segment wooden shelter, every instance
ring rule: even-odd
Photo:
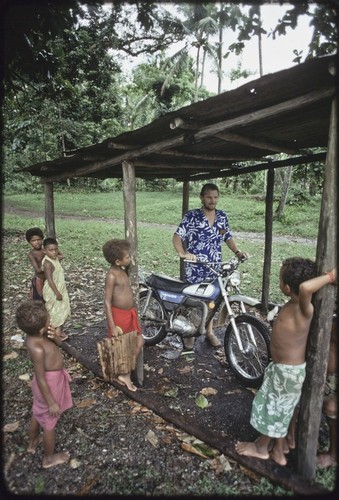
[[[126,237],[132,244],[132,277],[137,286],[137,235],[135,179],[173,178],[183,182],[183,213],[188,207],[188,181],[234,176],[261,170],[268,170],[266,205],[266,231],[263,279],[263,305],[267,304],[271,258],[274,169],[285,166],[325,162],[325,183],[318,242],[317,259],[320,273],[335,265],[336,197],[337,145],[336,56],[328,56],[309,60],[297,66],[258,78],[235,89],[168,113],[142,128],[121,134],[97,144],[65,153],[64,157],[31,165],[23,170],[40,177],[45,186],[45,211],[47,234],[55,235],[53,183],[76,177],[123,178]],[[306,382],[310,394],[302,404],[309,420],[304,422],[299,445],[301,450],[307,450],[298,464],[299,470],[305,477],[314,478],[316,447],[321,413],[322,396],[324,387],[332,311],[334,307],[334,291],[322,290],[321,311],[311,327],[312,348],[318,355],[311,357]],[[285,153],[288,159],[280,160],[279,153]]]

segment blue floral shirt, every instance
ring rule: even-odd
[[[229,226],[227,214],[221,210],[216,210],[216,216],[213,227],[210,227],[209,223],[202,209],[195,209],[187,212],[184,216],[175,233],[180,237],[183,242],[184,246],[188,252],[196,255],[198,260],[213,262],[221,262],[222,258],[222,241],[226,242],[232,237]],[[191,283],[198,283],[214,276],[207,266],[196,264],[185,263],[185,279]]]

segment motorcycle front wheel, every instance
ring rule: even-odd
[[[262,321],[255,317],[248,314],[241,314],[234,319],[239,333],[243,349],[239,346],[234,329],[231,323],[227,326],[224,341],[225,354],[229,365],[239,380],[248,387],[258,388],[261,384],[263,379],[264,371],[270,360],[270,334],[268,329]]]
[[[154,294],[151,295],[147,309],[144,312],[145,304],[147,299],[148,291],[144,290],[139,293],[139,299],[140,321],[142,330],[142,334],[145,342],[145,346],[154,346],[163,340],[166,336],[167,332],[164,323],[164,312],[161,304]]]

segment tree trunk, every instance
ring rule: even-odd
[[[292,166],[291,166],[284,168],[282,172],[282,187],[280,200],[278,206],[276,210],[276,214],[277,218],[279,218],[283,215],[287,199],[292,173]]]

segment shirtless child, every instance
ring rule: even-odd
[[[63,358],[58,345],[61,341],[56,333],[54,328],[50,326],[50,318],[45,306],[41,301],[21,303],[16,312],[16,320],[19,328],[27,334],[25,341],[28,355],[34,366],[34,373],[32,381],[33,405],[33,414],[31,418],[29,429],[29,442],[27,451],[33,454],[41,441],[40,432],[40,426],[43,430],[43,440],[44,454],[42,464],[42,468],[48,468],[67,462],[70,458],[67,452],[55,453],[55,428],[61,414],[73,405],[69,386],[70,376],[64,368]]]
[[[294,432],[289,429],[290,424],[294,425],[293,413],[300,399],[302,387],[305,377],[305,353],[309,330],[314,310],[311,302],[313,294],[325,285],[336,282],[336,269],[323,275],[316,277],[316,264],[308,259],[295,257],[284,260],[280,273],[280,289],[285,295],[290,297],[289,302],[284,305],[274,322],[270,346],[272,360],[266,368],[263,382],[253,401],[250,422],[253,427],[260,432],[260,436],[253,442],[236,442],[235,449],[241,455],[252,456],[257,458],[266,459],[270,457],[280,465],[286,465],[287,461],[285,455],[288,451],[286,444],[286,436],[294,438]],[[275,438],[272,450],[270,455],[270,443]],[[291,448],[295,445],[290,441]]]
[[[35,272],[31,282],[30,291],[30,300],[36,300],[43,301],[42,292],[45,278],[43,269],[42,268],[42,261],[45,256],[43,249],[43,233],[41,229],[37,227],[34,227],[27,230],[25,235],[27,241],[31,246],[32,248],[29,253],[28,256],[31,263]]]
[[[137,331],[137,342],[134,357],[135,363],[144,344],[144,340],[141,334],[141,328],[138,319],[138,314],[134,304],[132,289],[127,272],[128,265],[130,264],[130,246],[127,240],[112,239],[106,242],[103,246],[103,254],[105,258],[111,265],[106,275],[105,288],[105,310],[108,326],[108,337],[115,337],[119,335],[119,328],[124,334],[133,331]],[[118,374],[116,381],[121,384],[125,385],[131,391],[138,390],[131,380],[131,373]]]

